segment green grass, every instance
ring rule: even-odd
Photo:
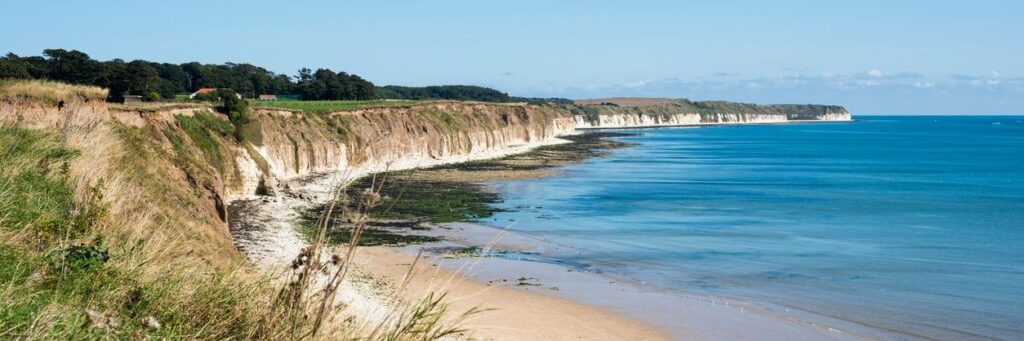
[[[212,278],[199,288],[187,289],[185,277],[167,275],[157,282],[143,282],[140,268],[125,268],[107,264],[86,268],[72,268],[62,271],[55,268],[46,254],[11,245],[0,245],[0,282],[5,288],[0,291],[6,297],[0,304],[0,338],[15,338],[32,335],[55,339],[134,339],[150,337],[161,339],[215,339],[251,337],[252,325],[258,325],[260,316],[256,311],[259,307],[253,302],[247,302],[252,291],[227,285],[222,278]],[[117,328],[96,328],[85,312],[88,308],[103,315],[103,323],[117,322]],[[161,323],[161,329],[150,329],[143,326],[140,321],[151,316]],[[218,328],[219,324],[233,325],[240,328]],[[113,258],[126,255],[114,253]]]
[[[228,121],[219,119],[211,113],[200,112],[192,116],[178,115],[175,116],[179,124],[196,146],[201,150],[208,161],[213,165],[223,172],[225,163],[223,154],[220,149],[220,139],[230,136],[234,133],[235,127]]]
[[[324,113],[350,110],[366,108],[399,106],[407,106],[416,103],[416,101],[406,100],[365,100],[310,101],[298,101],[285,100],[281,101],[251,101],[250,106],[254,108],[261,108],[298,110],[311,113]]]
[[[4,160],[0,174],[0,226],[9,229],[19,230],[28,229],[42,237],[50,237],[62,233],[76,237],[81,231],[80,215],[71,215],[70,210],[74,208],[72,201],[74,194],[71,188],[66,184],[67,170],[67,161],[77,155],[76,151],[60,148],[53,136],[25,130],[0,127],[0,159]]]
[[[429,120],[435,123],[450,134],[454,134],[462,130],[460,122],[455,118],[453,113],[432,108],[420,112],[421,114]]]

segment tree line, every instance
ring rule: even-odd
[[[544,99],[515,97],[494,89],[479,86],[455,85],[416,87],[394,86],[379,87],[357,75],[323,68],[317,69],[301,68],[295,76],[274,73],[261,67],[244,63],[207,64],[192,62],[180,64],[151,62],[143,60],[125,61],[121,59],[98,61],[81,51],[60,49],[45,49],[41,56],[19,56],[13,53],[0,57],[0,79],[44,79],[74,84],[93,85],[109,89],[109,101],[121,102],[128,95],[144,96],[148,100],[173,98],[178,94],[191,93],[202,88],[230,89],[246,98],[254,98],[261,94],[295,95],[304,100],[440,99],[497,102],[572,103],[568,100],[557,98]]]
[[[378,97],[384,99],[399,99],[416,100],[431,99],[464,100],[487,102],[525,102],[537,104],[545,103],[566,104],[572,104],[571,100],[560,98],[545,98],[515,97],[494,89],[479,86],[459,85],[451,85],[418,87],[392,86],[377,87]]]
[[[293,94],[305,99],[328,100],[367,100],[377,98],[374,85],[356,75],[324,69],[311,70],[306,68],[301,69],[296,77],[275,73],[260,67],[244,63],[206,64],[195,62],[179,64],[153,62],[142,60],[125,61],[120,59],[101,61],[93,59],[87,54],[78,50],[46,49],[41,56],[19,56],[11,52],[0,58],[0,78],[27,79],[44,79],[75,84],[93,85],[109,89],[110,101],[121,101],[125,95],[149,96],[154,93],[163,98],[173,98],[176,94],[190,93],[202,88],[227,88],[247,98],[253,98],[261,94]]]
[[[414,100],[431,99],[472,100],[490,102],[508,102],[512,101],[512,97],[505,93],[500,91],[484,87],[459,85],[443,86],[410,87],[400,86],[384,86],[378,88],[378,93],[381,98]]]

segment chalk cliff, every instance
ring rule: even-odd
[[[593,104],[583,104],[575,111],[574,120],[578,128],[618,128],[697,125],[777,123],[799,121],[849,121],[852,116],[842,106],[813,105],[760,105],[715,101],[696,102],[685,100],[662,100],[647,104],[617,104],[617,102],[634,103],[626,101],[610,101]]]

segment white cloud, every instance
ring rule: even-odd
[[[983,112],[1009,112],[1023,105],[1024,77],[997,76],[988,71],[975,74],[929,75],[914,72],[863,72],[854,73],[801,73],[796,75],[765,77],[715,77],[710,74],[706,77],[653,79],[629,81],[611,85],[581,85],[561,88],[552,87],[543,92],[534,92],[527,95],[543,97],[594,98],[621,96],[690,98],[699,100],[718,99],[757,103],[834,103],[848,105],[850,109],[868,112],[965,112],[979,101],[989,101]]]
[[[628,83],[623,85],[624,87],[629,88],[637,88],[642,87],[650,83],[650,81],[644,80],[645,81],[640,81]]]
[[[873,80],[861,80],[856,83],[859,85],[867,87],[876,87],[880,84],[877,81]]]
[[[881,70],[877,69],[872,69],[867,72],[868,75],[875,78],[880,78],[884,76],[883,72]]]
[[[913,83],[913,86],[917,88],[926,89],[934,88],[936,85],[936,83],[927,81],[921,81]]]

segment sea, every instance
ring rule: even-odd
[[[633,145],[561,170],[558,175],[542,179],[493,182],[505,201],[495,205],[503,211],[480,222],[509,229],[579,250],[578,254],[561,255],[566,262],[593,271],[624,276],[664,290],[712,294],[794,308],[890,332],[898,338],[1024,340],[1024,116],[855,116],[853,122],[726,126],[617,130],[635,135],[617,138]]]

